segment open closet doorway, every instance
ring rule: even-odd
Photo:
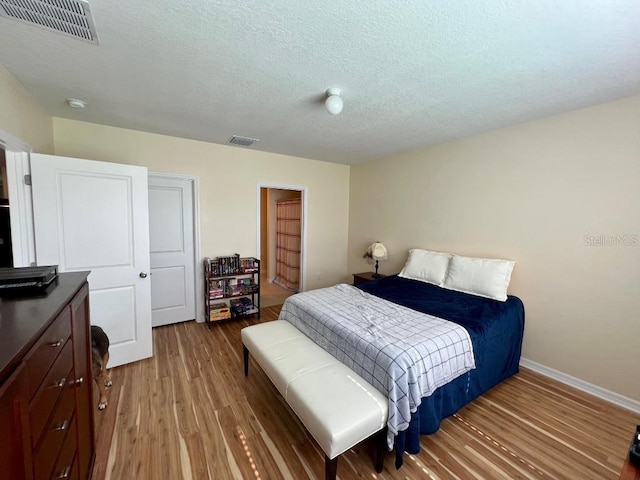
[[[271,186],[260,186],[260,231],[259,236],[261,267],[261,306],[265,307],[282,304],[287,297],[302,290],[303,276],[303,262],[304,254],[303,249],[304,191],[300,189]]]

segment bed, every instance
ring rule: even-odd
[[[508,296],[504,302],[444,288],[431,284],[394,275],[354,286],[345,284],[295,295],[286,301],[279,317],[291,323],[389,397],[390,404],[389,443],[396,451],[396,467],[402,465],[402,452],[417,453],[420,449],[420,435],[433,433],[438,430],[441,421],[502,381],[518,372],[524,328],[524,306],[516,296]],[[457,362],[446,366],[441,382],[422,387],[423,396],[406,403],[402,393],[390,392],[397,387],[389,380],[381,380],[377,365],[373,367],[355,351],[365,351],[368,356],[370,348],[358,345],[365,337],[375,338],[387,336],[385,330],[378,331],[376,317],[397,317],[390,325],[402,322],[408,317],[416,317],[414,321],[434,322],[443,318],[452,324],[453,345],[443,347],[457,352]],[[407,355],[410,365],[404,359],[400,362],[410,378],[423,365],[424,359],[418,348],[409,347]],[[392,409],[402,414],[404,408],[410,408],[406,420],[392,420]],[[467,338],[472,350],[471,358],[458,350],[467,342],[463,336]],[[378,314],[370,313],[381,311],[383,302],[390,309]],[[349,318],[341,317],[343,308],[348,312]],[[389,361],[396,369],[398,361],[394,358]],[[360,317],[359,321],[351,321],[355,317]],[[419,337],[412,332],[409,337]]]

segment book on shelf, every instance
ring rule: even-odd
[[[220,303],[215,303],[211,304],[209,310],[209,314],[210,320],[220,320],[227,319],[231,317],[231,309],[227,304],[223,302],[218,302]]]
[[[253,257],[240,257],[238,253],[231,256],[223,256],[212,259],[208,257],[204,258],[205,269],[209,277],[224,276],[239,274],[249,274],[258,272],[258,260]]]
[[[244,287],[242,283],[237,283],[233,284],[229,284],[228,291],[228,295],[233,296],[241,295],[245,293],[245,291]]]
[[[258,269],[256,263],[256,259],[252,257],[248,257],[250,258],[245,258],[241,259],[241,268],[244,273],[252,273],[257,272]]]
[[[209,298],[214,299],[221,298],[225,296],[226,286],[224,280],[209,280]]]
[[[239,297],[241,298],[231,299],[230,304],[231,311],[233,315],[241,315],[246,314],[254,310],[255,308],[252,301],[247,297]]]
[[[208,271],[210,276],[221,276],[232,275],[240,273],[244,273],[243,265],[244,259],[240,258],[239,254],[235,254],[231,256],[222,256],[215,259],[208,259]]]

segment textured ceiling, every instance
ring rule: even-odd
[[[640,94],[640,3],[636,0],[485,0],[440,1],[294,0],[199,0],[90,0],[100,44],[96,45],[0,17],[0,61],[53,116],[225,144],[233,134],[260,139],[252,149],[349,164],[362,162],[385,155],[633,95]],[[344,112],[337,116],[328,115],[322,103],[327,87],[343,89]],[[72,110],[64,104],[67,97],[81,98],[89,104],[85,110]]]

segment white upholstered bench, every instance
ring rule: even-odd
[[[386,446],[386,425],[388,414],[387,398],[365,381],[358,375],[319,346],[287,321],[277,320],[243,328],[241,332],[244,357],[244,372],[247,377],[250,353],[325,453],[325,479],[332,480],[336,478],[338,456],[360,442],[377,433],[379,437],[375,465],[377,472],[382,472],[384,450]]]

